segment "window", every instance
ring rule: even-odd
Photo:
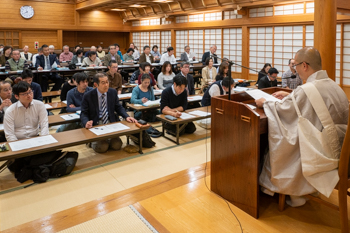
[[[134,32],[132,33],[133,37],[133,41],[132,41],[135,45],[136,47],[141,48],[140,45],[140,32]]]
[[[140,21],[132,21],[132,26],[140,26]]]
[[[19,49],[19,32],[17,31],[0,31],[0,44],[11,46],[15,49]]]
[[[263,8],[253,8],[249,10],[249,17],[264,17],[273,16],[273,7],[265,7]]]
[[[180,58],[181,56],[181,52],[182,54],[184,50],[184,46],[188,44],[188,31],[176,31],[176,58]]]
[[[189,36],[187,37],[189,38],[188,43],[192,52],[196,54],[195,55],[197,61],[201,61],[203,53],[203,30],[189,30],[188,33]]]
[[[238,15],[233,12],[235,11],[224,11],[224,20],[227,19],[237,19],[242,18],[242,15]]]
[[[348,85],[350,85],[350,24],[344,24],[343,41],[343,84]]]
[[[176,23],[187,23],[188,21],[188,16],[180,16],[176,17]]]
[[[308,46],[313,46],[314,44],[314,25],[306,25],[305,41],[305,45]]]
[[[231,29],[224,29],[223,34],[223,57],[227,58],[232,61],[236,62],[238,64],[242,64],[242,29],[240,28],[233,28]],[[231,67],[231,71],[240,72],[241,72],[241,67],[235,65]]]
[[[303,14],[304,12],[304,3],[300,3],[296,4],[291,4],[287,5],[275,6],[275,15],[284,15],[299,14]]]
[[[149,25],[160,25],[160,19],[159,18],[157,19],[150,19],[149,21]]]
[[[209,49],[212,45],[216,45],[217,46],[217,50],[216,52],[217,56],[222,57],[221,38],[222,37],[221,33],[221,29],[208,29],[206,30],[205,31],[205,39],[204,52],[209,51]]]
[[[161,39],[160,35],[160,31],[151,31],[150,34],[150,40],[149,45],[152,50],[153,45],[157,45],[159,49],[160,45],[160,41]]]
[[[340,84],[340,71],[341,53],[341,25],[339,24],[337,25],[336,38],[336,79],[335,79],[337,84]]]
[[[203,18],[203,14],[198,14],[194,15],[189,15],[188,18],[188,22],[200,22],[204,21]]]
[[[280,76],[284,72],[288,70],[289,59],[294,58],[295,53],[303,47],[303,26],[284,26],[280,27],[274,27],[274,57],[273,66],[280,72]]]
[[[143,47],[146,45],[149,45],[149,41],[150,37],[149,36],[149,32],[141,32],[140,35],[140,45],[139,50],[141,54],[142,52],[140,51],[143,51]]]
[[[162,25],[167,24],[171,24],[171,21],[166,21],[166,19],[165,18],[161,18],[161,23]]]
[[[205,13],[205,21],[211,21],[218,20],[222,20],[222,12],[216,12],[214,13]]]
[[[168,46],[171,46],[171,31],[161,31],[161,41],[159,49],[160,53],[165,52]]]
[[[273,55],[273,49],[272,45],[273,39],[273,28],[271,27],[262,27],[256,28],[250,28],[250,46],[249,53],[250,60],[249,67],[259,71],[262,69],[265,63],[272,63]],[[256,72],[252,71],[250,71],[250,73],[257,74]]]
[[[141,20],[140,22],[140,26],[146,26],[150,25],[150,21],[148,20]]]
[[[314,13],[314,2],[309,2],[307,3],[306,4],[306,13]]]

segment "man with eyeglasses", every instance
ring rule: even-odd
[[[39,128],[41,136],[49,134],[48,124],[48,120],[47,111],[43,102],[33,99],[33,92],[30,86],[27,82],[22,81],[13,86],[13,92],[15,97],[18,101],[7,108],[4,120],[4,130],[7,141],[15,141],[36,136],[39,134]]]
[[[322,69],[321,57],[319,51],[312,47],[307,47],[298,51],[295,56],[295,63],[294,68],[302,80],[307,82],[298,87],[291,93],[279,91],[272,95],[282,100],[281,102],[267,101],[263,98],[256,100],[257,106],[263,108],[268,120],[268,130],[269,150],[265,157],[264,165],[259,180],[262,190],[271,196],[275,192],[292,196],[286,203],[294,207],[303,205],[307,200],[301,196],[313,193],[318,191],[328,197],[333,190],[339,179],[337,168],[342,143],[346,132],[349,109],[349,103],[346,94],[333,80],[329,78],[326,71]]]
[[[288,66],[290,67],[290,69],[283,73],[282,76],[282,87],[285,88],[296,89],[298,86],[304,84],[296,71],[294,67],[295,65],[295,60],[290,58]]]
[[[3,123],[4,117],[4,115],[9,106],[10,106],[15,102],[17,101],[12,92],[12,88],[10,83],[5,81],[0,81],[0,123]]]
[[[106,73],[108,77],[109,85],[112,88],[116,89],[119,95],[120,94],[122,93],[122,87],[123,79],[121,75],[118,71],[118,64],[116,60],[111,60],[108,66],[109,71]]]
[[[23,81],[28,82],[26,83],[30,84],[31,88],[33,92],[33,98],[40,101],[43,101],[41,86],[38,83],[34,82],[33,81],[33,75],[32,71],[28,69],[24,69],[21,75]]]
[[[89,129],[97,125],[102,125],[119,121],[119,115],[121,116],[129,122],[136,122],[136,120],[128,115],[125,110],[119,102],[117,91],[113,88],[109,88],[109,83],[107,75],[104,73],[97,73],[94,77],[94,85],[96,88],[84,94],[83,99],[81,105],[81,118],[82,126]],[[91,147],[98,153],[103,153],[108,151],[108,149],[119,150],[121,149],[122,143],[121,139],[118,137],[114,137],[116,138],[112,138],[91,143]]]
[[[258,89],[273,87],[276,87],[277,85],[277,77],[278,73],[279,73],[277,69],[272,67],[272,68],[269,69],[267,76],[265,76],[262,78],[260,80],[258,84]]]

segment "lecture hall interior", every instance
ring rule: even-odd
[[[241,182],[232,182],[236,177],[219,180],[212,179],[213,136],[210,128],[200,127],[196,121],[196,131],[192,134],[182,134],[177,144],[163,137],[151,138],[157,144],[151,148],[143,148],[143,153],[110,150],[105,153],[97,153],[83,143],[67,143],[67,147],[54,149],[79,152],[79,158],[72,173],[61,178],[53,178],[44,183],[31,185],[32,180],[20,184],[7,168],[0,173],[0,231],[5,233],[14,232],[32,233],[69,232],[238,232],[265,233],[292,232],[344,233],[344,213],[338,211],[338,192],[335,188],[329,198],[318,196],[330,203],[325,205],[314,196],[298,208],[287,205],[281,210],[279,193],[271,196],[261,192],[259,185],[240,176]],[[231,68],[232,79],[254,80],[251,85],[258,79],[258,73],[266,62],[279,70],[278,81],[289,68],[288,63],[302,47],[312,46],[318,49],[322,58],[322,68],[342,89],[350,101],[350,0],[318,0],[312,1],[282,0],[49,0],[0,0],[0,44],[9,45],[21,51],[27,44],[30,53],[36,54],[39,47],[45,44],[55,46],[55,53],[61,53],[63,46],[68,45],[72,52],[77,44],[87,52],[91,46],[101,46],[106,51],[111,44],[119,44],[121,53],[125,54],[132,42],[141,54],[145,45],[157,45],[161,55],[170,47],[174,47],[174,56],[179,59],[187,44],[200,64],[204,53],[213,45],[217,46],[216,55],[220,58],[227,58],[235,63]],[[244,199],[243,189],[254,193],[255,201],[246,194],[247,204],[257,201],[256,214],[248,213],[246,206],[224,196],[231,192],[233,196],[240,192]],[[30,6],[34,15],[29,18],[22,17],[20,8]],[[213,190],[213,181],[224,187],[225,195],[220,195],[220,191]],[[252,163],[249,149],[246,155],[242,156],[241,164]],[[349,225],[350,207],[350,196],[347,196],[347,221]],[[215,147],[223,150],[231,147],[220,142]],[[157,122],[152,126],[161,132],[163,123]],[[69,132],[56,133],[54,126],[50,126],[50,132],[53,136]],[[77,140],[74,133],[61,140]],[[121,138],[124,148],[129,140],[124,134]],[[230,169],[231,164],[222,165],[221,170]],[[59,97],[52,97],[52,102],[60,102]],[[259,166],[254,167],[258,170],[248,172],[257,175]],[[54,109],[52,114],[59,115],[59,109]],[[1,163],[7,161],[2,157]]]

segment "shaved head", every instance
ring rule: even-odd
[[[305,62],[309,64],[309,65],[315,72],[321,70],[322,68],[322,64],[321,57],[319,52],[316,48],[312,47],[305,47],[297,52],[295,56],[296,63]]]

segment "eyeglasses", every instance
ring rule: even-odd
[[[6,89],[8,88],[4,88],[3,90],[2,88],[2,91],[7,92],[12,90],[12,88]]]
[[[303,63],[307,63],[305,64],[310,65],[309,63],[302,61],[304,62],[297,63],[299,64],[292,65],[292,68],[295,69],[296,67],[297,66]]]
[[[32,90],[27,92],[18,94],[21,95],[25,97],[30,96],[28,95],[33,95],[33,91]]]

